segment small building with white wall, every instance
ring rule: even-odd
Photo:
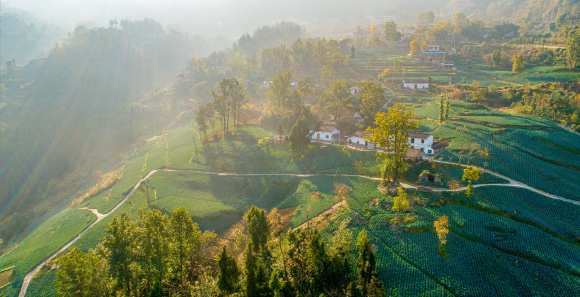
[[[325,142],[336,143],[340,141],[340,132],[338,129],[329,127],[323,127],[318,131],[311,131],[309,132],[313,135],[311,137],[312,141],[319,142]]]
[[[429,81],[425,79],[404,79],[402,80],[403,86],[403,88],[412,89],[425,89],[429,88]]]

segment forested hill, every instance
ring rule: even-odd
[[[158,112],[144,113],[141,107],[134,104],[145,92],[169,83],[197,51],[195,42],[183,33],[166,31],[156,22],[147,19],[142,21],[122,21],[107,28],[89,29],[80,25],[63,41],[53,48],[47,58],[32,60],[25,68],[11,67],[2,75],[3,103],[0,112],[0,209],[0,236],[5,240],[21,233],[32,220],[66,198],[70,199],[83,185],[78,184],[84,179],[84,183],[92,183],[91,174],[98,169],[107,169],[107,161],[115,164],[119,153],[124,152],[135,142],[138,136],[160,128],[156,123],[171,107],[158,108]]]

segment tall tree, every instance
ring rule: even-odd
[[[439,106],[440,104],[439,119],[439,124],[442,125],[444,120],[445,120],[444,104],[443,101],[444,95],[442,92],[440,95],[440,99]]]
[[[329,114],[336,117],[340,120],[342,116],[350,104],[350,99],[352,95],[350,91],[351,84],[347,81],[342,78],[334,79],[326,90],[322,94],[319,103]]]
[[[468,184],[466,192],[466,194],[469,198],[473,193],[473,187],[472,182],[473,180],[477,180],[480,178],[480,174],[478,168],[476,167],[469,167],[468,165],[468,167],[464,169],[464,174],[462,177],[462,181],[468,180]]]
[[[377,82],[368,79],[358,83],[359,92],[359,96],[356,98],[359,102],[359,110],[364,117],[365,121],[365,124],[369,125],[373,122],[375,114],[379,112],[381,108],[381,104],[385,98],[385,94],[383,89],[381,85]]]
[[[201,247],[201,233],[197,224],[194,224],[190,216],[184,207],[179,207],[173,211],[170,221],[171,249],[171,265],[173,273],[180,279],[182,280],[187,277],[188,269],[190,265],[189,260],[190,255]]]
[[[397,103],[385,113],[378,113],[375,119],[376,128],[368,128],[365,132],[373,134],[365,138],[381,148],[382,151],[376,151],[379,158],[383,160],[384,164],[381,169],[382,177],[381,185],[385,186],[388,178],[397,179],[399,175],[407,169],[408,165],[405,161],[406,153],[409,146],[407,139],[409,130],[418,128],[417,122],[411,120],[413,113],[412,108]]]
[[[255,297],[259,296],[258,286],[256,277],[256,273],[258,268],[258,260],[254,254],[254,249],[253,244],[251,238],[248,242],[247,247],[244,254],[244,262],[245,270],[244,268],[246,278],[245,287],[245,297]]]
[[[133,283],[133,274],[131,266],[135,259],[135,232],[136,224],[131,219],[130,215],[125,211],[121,213],[120,219],[117,217],[113,218],[112,222],[108,223],[105,230],[108,234],[103,241],[103,245],[108,251],[106,257],[110,273],[116,282],[117,288],[124,291],[125,295],[132,295]]]
[[[218,276],[218,280],[217,284],[220,290],[224,291],[228,294],[232,294],[236,291],[239,280],[240,275],[240,271],[235,258],[233,255],[229,254],[224,244],[222,252],[218,254],[217,262],[219,271]]]
[[[576,29],[576,31],[570,34],[567,39],[567,45],[566,52],[567,64],[570,70],[575,69],[580,63],[580,29]]]
[[[357,241],[357,247],[359,251],[359,255],[356,263],[358,274],[357,283],[358,281],[358,289],[362,296],[384,296],[383,284],[378,279],[378,273],[376,270],[376,262],[374,253],[371,249],[368,238],[367,231],[363,229],[359,234]],[[368,294],[372,292],[374,294]]]
[[[417,40],[413,40],[411,41],[410,42],[410,53],[412,56],[416,56],[421,54],[421,47],[418,41]]]
[[[307,125],[306,119],[302,115],[297,122],[293,126],[290,132],[289,139],[292,149],[293,155],[296,156],[300,155],[308,146],[310,142],[310,132]]]
[[[270,228],[268,219],[266,217],[264,209],[260,209],[254,206],[253,205],[246,215],[246,219],[248,227],[248,232],[253,242],[254,252],[259,253],[263,249],[264,249],[269,237],[269,230]]]
[[[391,20],[391,21],[385,23],[383,27],[383,31],[385,39],[387,43],[392,45],[394,42],[399,40],[401,36],[400,32],[398,32],[396,23],[395,22]]]
[[[160,283],[165,279],[168,272],[168,262],[169,248],[167,239],[169,234],[169,221],[168,217],[157,210],[150,211],[146,206],[139,209],[137,224],[137,249],[141,271],[145,274],[146,286],[147,289],[155,283]]]
[[[518,55],[514,55],[512,59],[513,65],[513,69],[512,67],[513,72],[517,74],[521,74],[523,72],[524,68],[524,59],[523,55],[519,54]]]

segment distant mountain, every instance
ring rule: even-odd
[[[0,62],[2,67],[6,66],[6,62],[14,60],[18,65],[25,65],[29,61],[42,55],[47,55],[56,42],[62,39],[67,34],[64,29],[54,26],[36,18],[30,14],[23,10],[2,5],[0,19]]]

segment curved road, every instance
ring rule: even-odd
[[[88,230],[115,211],[136,191],[143,181],[161,169],[155,169],[150,172],[136,184],[128,194],[111,210],[104,214],[99,213],[96,209],[88,209],[97,215],[97,220],[92,223],[70,241],[27,274],[24,278],[19,297],[24,297],[31,280],[40,269],[54,258],[73,244]],[[325,176],[333,176],[356,177],[372,180],[379,180],[382,178],[360,175],[338,174],[316,174],[268,173],[259,174],[245,173],[235,173],[213,172],[191,170],[169,169],[162,169],[169,172],[184,171],[223,176],[289,176],[300,177]],[[558,200],[576,205],[580,205],[580,201],[577,201],[548,193],[525,184],[498,173],[485,169],[486,172],[509,181],[509,184],[482,184],[474,185],[473,187],[496,186],[507,186],[524,188],[549,198]],[[456,189],[449,189],[426,187],[434,192],[442,192],[446,191],[453,192],[463,191],[468,187],[463,187]],[[467,167],[468,165],[451,162],[436,160],[431,160],[438,163],[443,163]],[[415,185],[407,183],[400,183],[404,188],[418,188]],[[473,165],[470,167],[476,167],[480,170],[484,169]]]

